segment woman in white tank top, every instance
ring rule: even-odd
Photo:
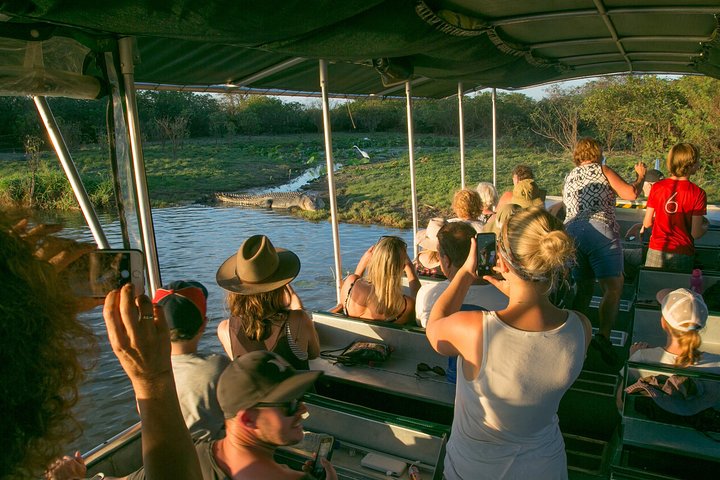
[[[444,465],[446,479],[567,479],[567,465],[563,441],[558,425],[557,410],[561,398],[580,373],[591,334],[588,318],[576,312],[558,309],[549,301],[548,294],[565,271],[574,254],[572,241],[563,230],[562,224],[543,209],[533,208],[516,214],[507,221],[498,237],[496,271],[502,278],[482,277],[510,298],[506,309],[495,312],[459,311],[469,287],[477,277],[475,240],[473,239],[468,259],[432,309],[426,331],[429,340],[435,350],[444,355],[459,355],[454,419]]]

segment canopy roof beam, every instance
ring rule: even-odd
[[[253,83],[266,78],[280,72],[306,61],[306,58],[300,57],[293,57],[254,74],[238,80],[233,80],[227,83],[232,85],[243,86],[247,86]]]
[[[656,6],[632,8],[625,7],[615,8],[603,8],[601,15],[613,16],[618,15],[663,14],[706,15],[711,15],[720,13],[720,8],[713,6],[689,6],[685,7],[665,6]],[[495,27],[521,24],[535,22],[583,17],[590,17],[597,16],[599,9],[579,9],[538,14],[523,15],[501,18],[489,21],[489,24]],[[595,0],[596,6],[599,1]]]
[[[615,44],[618,50],[624,58],[628,66],[628,71],[633,72],[633,65],[624,48],[620,40],[615,27],[608,15],[602,0],[593,0],[593,1]]]

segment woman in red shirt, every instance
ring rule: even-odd
[[[708,223],[704,216],[706,212],[706,192],[688,179],[691,175],[698,171],[700,164],[698,148],[689,143],[679,143],[670,149],[667,159],[667,167],[671,176],[654,184],[649,195],[641,234],[644,229],[652,227],[652,231],[645,266],[688,272],[692,271],[694,260],[694,240],[699,238],[707,231]]]

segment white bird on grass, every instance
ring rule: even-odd
[[[353,148],[355,148],[363,158],[367,159],[371,159],[370,158],[369,154],[365,151],[361,149],[356,145],[353,145]]]

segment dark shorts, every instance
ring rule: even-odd
[[[592,221],[577,221],[566,225],[566,231],[574,239],[576,250],[576,265],[572,271],[572,276],[576,281],[617,277],[621,276],[623,269],[623,251],[618,233],[610,226],[602,222]]]

